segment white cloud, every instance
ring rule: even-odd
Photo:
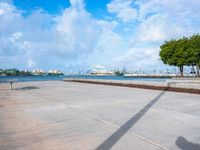
[[[143,22],[139,25],[135,35],[134,36],[132,40],[135,42],[141,42],[145,43],[152,42],[159,42],[164,41],[169,35],[170,37],[170,33],[167,29],[166,31],[167,19],[165,16],[160,15],[156,15],[149,18]],[[170,28],[169,25],[168,28]]]
[[[17,32],[11,35],[13,36],[10,37],[10,41],[13,43],[14,43],[19,39],[22,37],[22,33],[21,32]]]
[[[160,43],[171,38],[177,38],[183,36],[189,36],[195,33],[198,33],[200,29],[200,13],[199,9],[200,5],[200,1],[193,0],[189,1],[185,0],[175,0],[172,2],[167,1],[169,0],[149,0],[145,1],[138,1],[139,9],[138,8],[140,24],[138,24],[136,35],[134,35],[134,39],[138,42],[155,42]]]
[[[139,15],[141,18],[145,18],[154,14],[169,14],[174,16],[175,18],[177,15],[179,16],[185,12],[189,12],[192,16],[198,16],[199,13],[198,8],[199,10],[200,1],[198,0],[189,0],[191,1],[185,0],[174,0],[171,2],[170,2],[167,0],[137,0],[137,2],[136,2],[139,6]]]
[[[73,60],[74,65],[78,59],[82,58],[82,66],[85,60],[86,62],[93,52],[114,50],[115,47],[120,44],[121,39],[119,35],[113,32],[113,31],[116,26],[116,22],[110,22],[103,20],[98,20],[94,18],[85,10],[83,0],[71,0],[71,6],[65,9],[61,15],[57,16],[52,16],[41,10],[37,10],[25,17],[22,14],[22,12],[12,5],[5,2],[0,2],[0,10],[5,13],[0,16],[0,29],[1,33],[0,38],[0,52],[3,58],[3,65],[8,67],[8,65],[17,67],[22,65],[18,65],[13,57],[21,59],[22,55],[24,56],[23,61],[24,68],[29,67],[45,67],[47,63],[50,68],[55,66],[61,68],[67,64],[65,63],[71,63]]]
[[[24,69],[27,67],[32,68],[66,68],[66,66],[73,66],[73,68],[84,66],[91,66],[91,64],[100,64],[104,66],[123,66],[132,65],[138,68],[146,66],[155,66],[160,65],[159,56],[159,45],[165,40],[172,38],[178,38],[182,36],[189,36],[200,31],[200,1],[196,0],[187,1],[185,0],[175,0],[171,2],[167,0],[112,0],[107,6],[108,11],[112,14],[116,15],[116,19],[97,19],[84,8],[87,1],[81,0],[70,0],[71,6],[67,8],[59,15],[53,16],[42,10],[36,10],[26,16],[11,3],[4,2],[0,2],[0,56],[1,66],[8,67],[18,67]]]
[[[99,26],[98,21],[92,18],[89,13],[86,12],[83,5],[80,1],[76,2],[77,1],[73,0],[72,7],[67,9],[63,12],[62,16],[58,16],[56,19],[57,25],[56,27],[58,32],[61,36],[62,39],[67,47],[68,48],[63,49],[66,53],[69,52],[73,52],[76,54],[86,52],[84,53],[91,52],[94,48],[96,43],[101,33],[101,26]]]
[[[29,68],[36,66],[36,63],[31,59],[29,59],[28,62],[28,67],[31,67]]]
[[[120,56],[113,60],[113,64],[116,64],[114,65],[122,67],[124,66],[128,67],[134,70],[146,69],[147,70],[152,70],[156,68],[160,67],[160,64],[158,52],[158,48],[154,47],[149,47],[147,48],[130,48],[124,55]]]
[[[82,0],[70,0],[70,3],[73,8],[80,9],[84,9],[84,1]]]
[[[1,9],[0,11],[0,15],[3,15],[4,14],[4,10]]]
[[[137,17],[137,9],[133,8],[131,5],[133,4],[133,0],[112,0],[108,5],[107,3],[107,8],[110,13],[112,13],[116,14],[119,19],[126,23],[127,22],[133,22]]]
[[[200,5],[200,1],[194,0],[189,1],[183,0],[177,0],[170,2],[167,0],[139,0],[134,2],[138,5],[138,24],[133,26],[129,33],[131,34],[129,43],[131,48],[121,56],[120,56],[114,60],[115,64],[120,66],[127,65],[132,65],[138,68],[144,68],[144,66],[160,66],[159,53],[159,46],[166,40],[173,38],[179,38],[183,36],[190,36],[195,33],[199,33],[200,29],[200,10],[199,12]]]
[[[113,31],[117,25],[117,23],[115,22],[99,21],[98,23],[101,27],[102,32],[98,39],[98,41],[96,45],[95,49],[99,51],[99,50],[102,51],[110,51],[115,52],[122,44],[123,46],[123,41],[122,37],[118,34],[114,32]]]

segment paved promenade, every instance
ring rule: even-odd
[[[200,94],[192,94],[163,91],[132,88],[103,85],[57,81],[44,81],[42,82],[33,82],[15,83],[13,86],[14,90],[10,92],[8,84],[0,84],[0,150],[110,150],[178,150],[200,150]]]

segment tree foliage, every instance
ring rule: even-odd
[[[6,70],[0,69],[0,75],[11,76],[24,76],[31,75],[33,74],[29,71],[20,71],[16,69],[4,69]]]
[[[160,52],[161,61],[162,60],[164,64],[167,64],[171,66],[176,66],[180,68],[181,76],[183,76],[183,67],[186,66],[196,66],[197,76],[199,76],[200,57],[200,35],[198,34],[196,34],[188,38],[186,37],[176,40],[177,39],[172,39],[169,41],[165,41],[160,47],[161,51]]]

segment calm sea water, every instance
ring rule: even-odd
[[[119,76],[96,76],[80,75],[69,75],[67,76],[0,76],[0,83],[3,83],[11,81],[25,82],[30,81],[50,81],[59,80],[63,80],[63,78],[77,78],[94,79],[100,79],[117,80],[128,80],[151,81],[161,82],[165,82],[167,80],[164,78],[135,78]]]

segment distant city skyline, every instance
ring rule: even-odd
[[[150,71],[156,69],[158,70],[173,69],[163,64],[159,58],[159,46],[166,40],[173,38],[179,38],[183,36],[190,36],[195,33],[199,33],[200,29],[200,1],[194,0],[176,0],[172,1],[164,0],[103,0],[99,1],[89,0],[42,0],[0,0],[0,68],[15,68],[23,70],[33,70],[37,68],[47,70],[55,68],[65,72],[70,71],[78,71],[83,67],[85,70],[99,66],[105,67],[110,69],[131,68],[134,70],[146,70]]]
[[[127,74],[133,73],[140,74],[140,73],[145,74],[179,74],[180,72],[179,68],[177,67],[170,68],[166,69],[157,69],[141,70],[143,69],[136,70],[129,68],[124,67],[122,68],[109,68],[101,67],[97,67],[95,68],[77,68],[76,70],[72,70],[68,71],[67,70],[63,71],[60,70],[55,68],[51,68],[50,70],[47,70],[39,68],[31,70],[21,70],[16,68],[4,69],[2,70],[11,70],[16,69],[20,71],[29,72],[33,72],[31,73],[36,74],[45,73],[43,74],[50,73],[56,73],[73,74],[83,74],[81,75],[90,74],[114,74],[114,73],[119,71],[119,72]],[[192,71],[195,71],[190,67],[186,67],[185,66],[184,71],[187,74],[191,74]],[[1,67],[0,70],[1,72]]]

